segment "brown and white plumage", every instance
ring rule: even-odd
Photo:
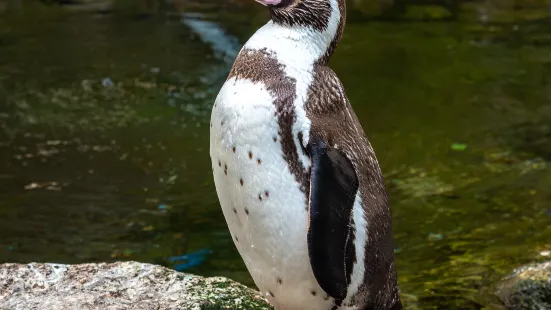
[[[381,172],[375,155],[345,95],[342,84],[327,63],[342,34],[345,20],[345,0],[257,0],[269,6],[272,20],[252,36],[240,52],[214,104],[211,120],[210,152],[216,188],[223,212],[237,248],[257,286],[277,309],[401,309],[394,265],[390,209]]]

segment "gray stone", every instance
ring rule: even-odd
[[[505,305],[506,309],[517,310],[544,310],[551,309],[551,261],[543,263],[528,265],[515,270],[513,273],[504,279],[498,284],[496,294],[502,303]]]
[[[104,310],[187,309],[272,309],[265,299],[257,292],[245,286],[222,277],[205,278],[182,273],[156,265],[134,262],[67,265],[34,263],[26,264],[0,264],[0,310],[29,310],[33,309],[48,310],[83,310],[100,309]]]

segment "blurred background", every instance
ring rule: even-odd
[[[134,260],[177,268],[167,257],[205,250],[212,254],[178,269],[205,276],[224,276],[255,287],[233,244],[216,197],[208,152],[210,111],[215,98],[242,43],[269,18],[266,9],[250,0],[0,0],[0,262],[46,262],[73,263]],[[330,64],[344,83],[348,95],[376,151],[386,179],[393,210],[397,265],[403,300],[409,309],[479,309],[496,306],[492,285],[518,265],[550,259],[551,236],[551,0],[349,0],[346,33]]]

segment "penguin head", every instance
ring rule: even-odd
[[[268,7],[271,14],[271,18],[275,23],[292,27],[297,25],[302,26],[308,26],[320,31],[325,30],[330,22],[338,23],[341,16],[345,16],[345,0],[255,0]],[[338,11],[338,14],[332,14],[334,10]],[[338,19],[331,22],[331,17]]]

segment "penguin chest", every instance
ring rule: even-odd
[[[308,200],[289,168],[289,164],[285,160],[281,142],[280,130],[272,95],[262,84],[244,80],[229,79],[222,88],[216,100],[211,117],[210,150],[215,186],[222,210],[236,246],[257,286],[275,306],[280,305],[282,309],[322,309],[331,302],[319,286],[313,275],[309,260],[307,246],[307,231],[308,221],[307,208]]]

